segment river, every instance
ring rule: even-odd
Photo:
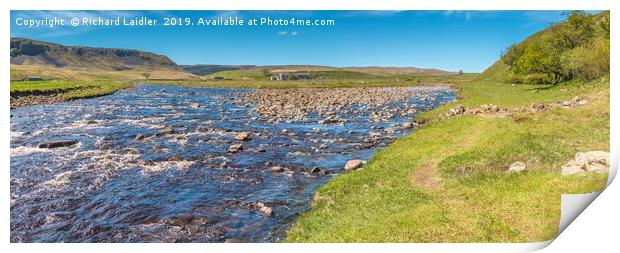
[[[16,108],[11,111],[11,155],[10,176],[11,208],[10,212],[11,242],[222,242],[227,241],[276,242],[284,238],[287,230],[300,212],[308,209],[315,190],[342,172],[345,161],[353,159],[369,160],[375,151],[414,129],[401,127],[415,115],[399,109],[399,103],[408,102],[417,112],[431,109],[455,99],[454,91],[442,88],[413,88],[425,93],[425,98],[417,96],[371,108],[360,105],[339,115],[347,123],[319,124],[320,115],[311,115],[303,120],[273,123],[257,113],[241,94],[255,92],[252,89],[200,88],[158,85],[140,85],[132,89],[124,90],[108,96],[76,101]],[[389,106],[402,113],[379,122],[369,122],[369,113]],[[66,147],[40,149],[39,144],[59,140],[75,143]],[[395,132],[368,140],[372,131],[382,132],[389,128]],[[247,140],[234,139],[241,131],[252,134]],[[236,143],[243,147],[234,153],[228,150]]]

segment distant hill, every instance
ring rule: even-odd
[[[270,65],[266,66],[248,65],[210,65],[201,64],[197,65],[180,65],[183,69],[196,75],[205,76],[217,76],[234,79],[254,79],[258,80],[267,78],[262,71],[268,71],[269,73],[290,72],[305,72],[309,74],[326,78],[379,78],[389,76],[416,75],[419,76],[431,76],[436,75],[441,76],[458,74],[455,72],[436,69],[428,69],[412,67],[382,67],[378,66],[358,67],[337,67],[313,65]]]
[[[180,65],[180,67],[187,71],[196,75],[203,76],[223,71],[238,70],[242,70],[251,69],[257,66],[253,65],[218,65],[200,64],[195,65]]]
[[[47,80],[79,80],[83,81],[96,80],[137,80],[144,79],[143,73],[148,72],[151,79],[191,79],[198,78],[193,74],[187,72],[166,56],[144,51],[130,49],[102,48],[79,46],[66,46],[58,44],[22,38],[11,38],[10,45],[11,80],[20,80],[33,75],[40,76]]]
[[[428,69],[423,68],[409,67],[391,67],[371,66],[366,67],[346,67],[341,69],[347,70],[375,74],[401,75],[408,74],[413,74],[436,75],[446,75],[457,74],[457,72],[454,72],[437,69],[428,68]]]
[[[266,66],[250,65],[224,65],[212,64],[178,65],[166,56],[140,50],[111,48],[101,48],[82,46],[69,46],[23,38],[11,38],[10,45],[11,80],[19,80],[31,75],[41,76],[45,79],[80,80],[123,79],[139,80],[145,78],[141,76],[147,71],[150,75],[150,79],[196,79],[200,76],[209,78],[218,77],[223,77],[227,79],[250,80],[268,80],[272,74],[283,72],[304,72],[317,78],[334,79],[370,79],[393,78],[412,76],[455,75],[455,72],[433,69],[427,69],[411,67],[381,67],[377,66],[359,67],[337,67],[314,65],[270,65]]]
[[[58,44],[21,38],[11,38],[10,45],[10,63],[17,65],[47,65],[55,67],[87,67],[100,69],[119,70],[123,70],[132,69],[137,67],[148,68],[176,68],[181,69],[171,60],[165,56],[143,51],[128,49],[104,48],[100,48],[80,46],[65,46]]]
[[[222,65],[198,64],[196,65],[180,65],[183,69],[196,75],[204,76],[209,75],[220,72],[231,71],[248,71],[252,72],[259,71],[264,69],[274,73],[279,72],[303,72],[314,71],[335,70],[339,68],[326,66],[304,65],[269,65],[265,66],[251,65]]]

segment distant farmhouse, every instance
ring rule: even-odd
[[[307,80],[311,79],[310,75],[307,73],[298,73],[294,76],[296,76],[298,80]]]
[[[218,77],[214,77],[214,80],[217,81],[223,81],[224,79],[224,77],[216,76]]]
[[[281,72],[283,73],[278,73],[274,75],[271,76],[271,80],[276,81],[285,81],[289,80],[289,74],[286,72]]]
[[[280,72],[275,74],[271,76],[271,80],[274,81],[279,81],[298,80],[307,80],[312,79],[310,75],[309,74],[305,72],[293,73],[284,72]]]
[[[44,80],[43,77],[39,76],[27,76],[22,80],[27,81],[42,81]]]

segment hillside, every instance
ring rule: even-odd
[[[24,65],[31,65],[35,64],[48,65],[56,67],[89,67],[116,70],[124,70],[139,67],[158,67],[177,68],[176,64],[165,56],[143,51],[128,49],[104,48],[99,48],[79,46],[65,46],[58,44],[51,43],[20,38],[12,38],[10,43],[11,51],[11,64]]]
[[[223,71],[252,69],[257,66],[253,65],[221,65],[199,64],[195,65],[180,65],[180,67],[187,71],[196,75],[203,76]]]
[[[251,65],[217,65],[200,64],[196,65],[181,65],[181,67],[187,71],[200,76],[220,76],[228,78],[255,78],[257,73],[268,71],[269,73],[292,72],[307,72],[315,75],[319,77],[334,78],[374,78],[404,76],[444,76],[457,74],[457,72],[448,71],[436,69],[428,69],[412,67],[387,67],[377,66],[355,67],[338,67],[311,65],[269,65],[265,66]],[[259,76],[258,80],[265,79]]]
[[[608,75],[610,70],[610,14],[608,10],[595,15],[590,14],[580,11],[576,11],[568,15],[566,21],[552,25],[530,36],[518,44],[512,45],[502,52],[500,59],[475,79],[479,81],[502,81],[512,83],[535,84],[554,84],[575,79],[586,81],[593,80]]]
[[[165,56],[149,52],[130,49],[102,48],[79,46],[68,46],[52,43],[21,38],[11,38],[10,47],[11,79],[18,80],[30,75],[39,75],[47,79],[80,80],[111,79],[142,79],[141,75],[145,72],[151,73],[152,78],[176,79],[187,78],[192,78],[193,74],[185,71],[174,62]]]

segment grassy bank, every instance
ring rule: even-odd
[[[94,97],[107,95],[119,90],[131,87],[133,85],[128,81],[91,81],[87,82],[67,81],[57,81],[11,81],[10,86],[10,92],[12,96],[16,94],[60,94],[66,100]]]
[[[552,239],[557,233],[560,217],[560,195],[564,193],[584,193],[599,190],[606,184],[607,174],[589,174],[585,176],[561,176],[559,168],[579,151],[609,150],[609,78],[605,77],[587,83],[575,81],[552,86],[510,85],[487,79],[454,85],[459,91],[459,101],[420,115],[419,119],[430,123],[378,152],[363,170],[341,175],[319,189],[313,201],[311,210],[302,214],[288,233],[288,242],[531,242]],[[566,109],[558,108],[536,113],[518,113],[512,117],[459,116],[440,121],[437,116],[457,105],[472,107],[484,104],[493,104],[504,107],[514,108],[536,103],[567,100],[577,95],[588,97],[589,102],[583,106]],[[528,172],[519,174],[507,174],[508,167],[517,160],[527,163]]]

